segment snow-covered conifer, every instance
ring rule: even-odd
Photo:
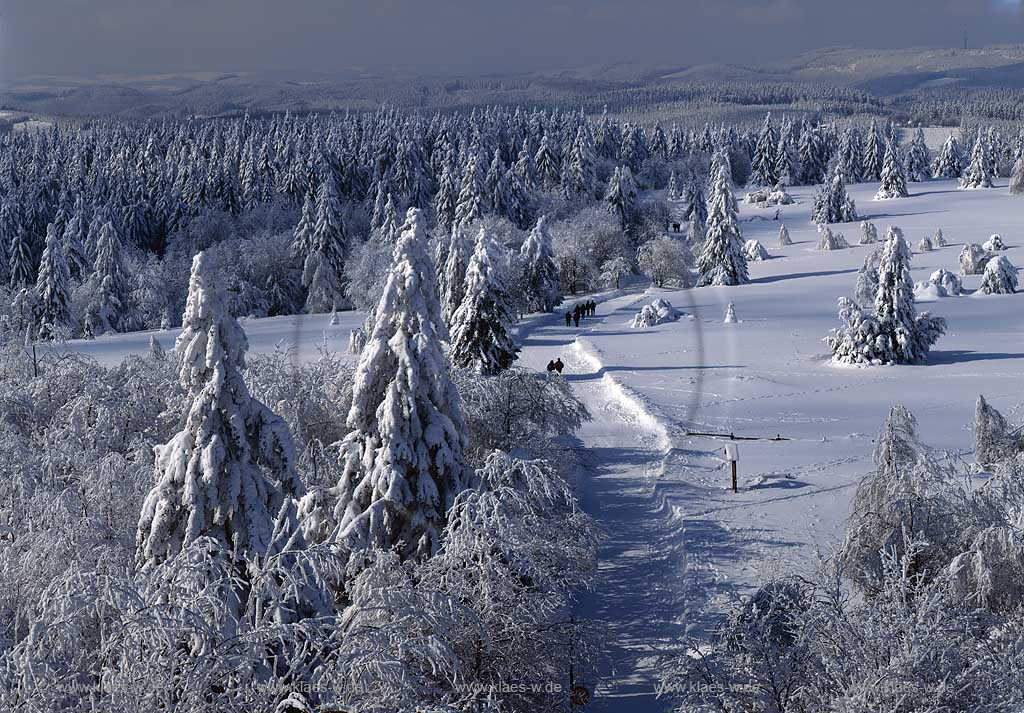
[[[885,138],[877,125],[876,120],[872,119],[868,130],[864,148],[862,178],[866,180],[881,180],[887,148]]]
[[[937,178],[960,178],[963,171],[963,158],[960,145],[955,135],[950,134],[941,149],[932,166],[932,175]]]
[[[32,285],[35,281],[30,240],[28,232],[24,226],[18,226],[14,234],[14,238],[10,246],[9,261],[9,270],[10,274],[9,283],[12,289],[16,289]]]
[[[559,272],[555,263],[550,233],[547,227],[545,216],[541,216],[520,249],[521,279],[520,288],[526,293],[521,296],[525,301],[527,310],[531,312],[551,312],[562,300],[562,295]]]
[[[813,220],[820,224],[850,222],[857,220],[856,208],[853,199],[848,196],[845,187],[845,180],[840,167],[836,164],[815,197],[811,215]]]
[[[943,232],[941,228],[937,228],[932,239],[933,248],[946,247],[946,243]]]
[[[760,242],[756,240],[746,240],[744,247],[744,253],[748,261],[761,261],[768,260],[770,256],[766,249],[762,246]]]
[[[438,266],[437,278],[438,292],[440,303],[440,314],[444,324],[450,325],[452,316],[462,303],[465,292],[465,276],[472,250],[472,245],[465,235],[465,230],[460,226],[454,230],[449,238],[444,263]]]
[[[992,234],[989,239],[982,244],[982,249],[988,252],[998,252],[1006,250],[1006,247],[1000,235],[998,234]]]
[[[881,174],[881,184],[874,197],[875,200],[883,200],[907,197],[909,194],[907,189],[905,169],[898,149],[893,142],[886,146]]]
[[[747,185],[763,186],[770,187],[776,185],[779,177],[776,171],[777,158],[775,153],[777,146],[777,140],[776,133],[771,121],[771,116],[769,112],[765,118],[762,129],[755,146],[751,164],[751,173]]]
[[[615,167],[608,184],[604,199],[609,211],[618,217],[621,228],[625,231],[634,223],[637,212],[637,190],[629,166]]]
[[[1009,192],[1013,195],[1024,195],[1024,153],[1014,163],[1011,174],[1009,184]]]
[[[339,524],[337,537],[351,548],[399,548],[401,555],[426,557],[438,550],[447,513],[457,495],[466,488],[472,475],[464,460],[465,430],[459,398],[449,375],[448,362],[442,349],[443,325],[434,285],[433,266],[427,252],[427,240],[419,209],[410,209],[395,250],[392,267],[376,313],[376,320],[356,370],[348,426],[352,429],[341,445],[343,473],[337,486],[338,501],[334,512]]]
[[[920,240],[917,246],[917,252],[929,252],[933,250],[933,246],[930,237],[926,236]]]
[[[40,311],[39,320],[39,338],[46,340],[51,340],[67,336],[71,326],[70,306],[71,302],[70,289],[71,276],[62,248],[56,225],[50,224],[47,232],[45,248],[41,257],[36,287],[39,298]]]
[[[348,251],[347,238],[342,215],[342,207],[332,180],[323,180],[317,192],[315,222],[309,245],[309,251],[304,262],[302,282],[307,289],[307,297],[305,307],[308,312],[325,312],[345,303],[344,292],[344,269]]]
[[[855,292],[855,301],[864,309],[872,309],[878,291],[878,268],[880,261],[881,253],[880,249],[874,249],[866,255],[862,265],[858,271]]]
[[[930,159],[924,136],[923,130],[919,127],[907,149],[906,162],[907,175],[910,181],[917,182],[928,180],[931,176],[930,169]]]
[[[974,425],[975,461],[982,466],[991,466],[1009,458],[1016,454],[1020,449],[1019,440],[1012,435],[1010,426],[1005,417],[987,402],[982,394],[977,398]]]
[[[673,201],[678,200],[681,196],[676,171],[672,170],[670,174],[666,190],[666,198]]]
[[[983,294],[1015,294],[1018,285],[1017,270],[1005,256],[997,256],[990,259],[985,266],[982,282],[979,289]]]
[[[727,308],[723,323],[729,324],[738,322],[735,312],[734,303],[728,302]]]
[[[271,541],[275,516],[286,499],[301,496],[302,485],[294,466],[294,448],[287,423],[250,395],[242,375],[248,345],[244,331],[228,311],[225,294],[204,253],[199,253],[193,260],[188,299],[183,318],[183,328],[174,348],[180,359],[180,379],[191,401],[182,429],[165,445],[156,447],[155,483],[145,500],[138,525],[138,559],[146,569],[174,557],[201,537],[213,538],[224,552],[237,559],[264,555]]]
[[[725,167],[719,166],[714,176],[708,200],[708,217],[704,242],[697,264],[699,275],[698,286],[736,285],[748,282],[747,261],[743,251],[744,245],[737,218],[735,198],[730,187]]]
[[[822,251],[830,251],[844,249],[850,247],[844,237],[841,233],[834,233],[829,226],[821,225],[819,229],[821,237],[815,249]]]
[[[961,179],[961,187],[966,189],[985,188],[991,188],[993,185],[992,181],[994,174],[988,149],[988,144],[984,137],[979,137],[975,143],[971,153],[970,162]]]
[[[511,302],[500,262],[496,255],[492,240],[485,228],[481,228],[477,237],[475,249],[465,271],[465,292],[462,302],[451,318],[450,333],[450,357],[455,366],[471,369],[480,374],[493,375],[509,367],[515,359],[518,351],[510,334],[512,321]]]

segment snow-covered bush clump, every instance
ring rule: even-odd
[[[987,262],[980,287],[980,292],[987,294],[1012,294],[1016,292],[1018,284],[1017,270],[1005,256],[997,256],[992,258]]]
[[[724,324],[731,324],[739,322],[735,313],[734,303],[728,303],[726,313],[723,320]]]
[[[681,317],[682,313],[671,305],[671,303],[661,298],[657,298],[651,303],[642,307],[639,313],[635,315],[631,324],[632,328],[647,328],[659,324],[678,320]]]
[[[866,220],[861,222],[861,235],[859,244],[864,245],[878,243],[878,238],[877,227],[872,223]]]
[[[982,466],[989,466],[1010,459],[1020,452],[1023,446],[1018,429],[1012,428],[1004,416],[987,402],[983,395],[979,395],[976,406],[974,426],[975,448],[975,461]]]
[[[962,275],[974,275],[981,274],[984,270],[988,262],[995,255],[985,250],[982,246],[972,243],[964,246],[958,258]]]
[[[933,245],[933,247],[937,248],[946,246],[946,241],[943,232],[941,228],[937,228],[931,241]]]
[[[747,240],[744,247],[744,252],[748,261],[762,261],[770,259],[770,255],[758,240]]]
[[[780,227],[779,236],[779,246],[784,247],[792,245],[793,243],[788,230],[784,224]]]
[[[816,248],[818,251],[832,251],[849,248],[849,246],[844,236],[840,233],[834,233],[829,226],[821,225],[819,229],[821,236]]]
[[[891,227],[879,261],[877,290],[873,306],[870,310],[862,308],[853,300],[844,297],[839,300],[839,314],[845,326],[834,330],[825,340],[832,350],[834,362],[841,364],[867,365],[872,364],[910,364],[924,362],[930,348],[945,331],[946,324],[944,319],[924,313],[917,314],[914,305],[913,285],[909,273],[910,254],[900,229]]]
[[[931,274],[928,281],[932,284],[942,287],[945,292],[948,296],[959,296],[962,291],[962,284],[960,279],[956,274],[944,269],[939,269]]]
[[[992,234],[989,239],[982,244],[982,248],[986,251],[991,252],[997,252],[1006,250],[1006,247],[1000,235],[998,234]]]
[[[933,250],[933,246],[932,242],[930,238],[926,236],[920,240],[917,246],[917,252],[929,252]]]
[[[781,185],[777,185],[773,188],[762,188],[746,194],[744,198],[744,203],[754,205],[761,207],[770,207],[782,205],[790,205],[794,202],[792,198]]]

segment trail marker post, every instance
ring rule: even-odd
[[[725,450],[726,460],[730,462],[731,466],[731,475],[732,489],[734,493],[738,493],[737,477],[738,446],[734,443],[727,443],[725,446]]]

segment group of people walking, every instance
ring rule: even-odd
[[[592,316],[596,314],[596,302],[591,300],[583,303],[577,303],[571,312],[567,310],[565,314],[565,322],[567,327],[573,324],[578,328],[581,318],[588,316]]]

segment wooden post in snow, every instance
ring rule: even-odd
[[[727,443],[725,446],[726,459],[731,463],[731,477],[732,489],[734,493],[738,493],[737,473],[738,451],[738,446],[734,443]]]

